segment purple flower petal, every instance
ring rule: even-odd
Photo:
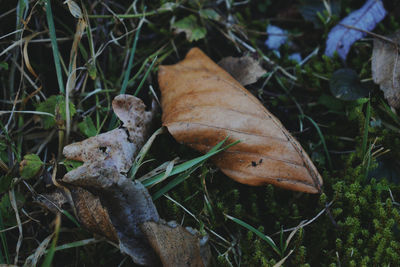
[[[367,34],[365,32],[353,29],[344,26],[342,25],[347,25],[366,31],[372,31],[379,22],[386,16],[387,12],[385,9],[381,0],[368,0],[361,8],[351,13],[341,21],[339,24],[332,28],[327,38],[325,54],[331,58],[336,50],[340,57],[345,60],[352,44]]]
[[[266,33],[268,34],[268,38],[265,42],[265,43],[269,49],[274,50],[278,50],[280,46],[287,42],[287,31],[284,30],[276,26],[270,25],[267,26]]]

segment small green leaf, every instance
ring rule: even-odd
[[[78,127],[79,129],[85,136],[90,137],[94,136],[97,134],[97,130],[91,118],[92,117],[86,116],[83,121],[78,124]]]
[[[46,112],[48,113],[55,114],[55,110],[57,99],[58,98],[54,95],[44,100],[46,101],[42,102],[37,106],[36,111]],[[45,129],[48,129],[54,126],[55,124],[55,120],[53,117],[47,116],[41,116],[42,120],[44,125],[43,125]]]
[[[89,63],[89,65],[88,69],[89,75],[92,80],[95,80],[97,76],[97,70],[95,64]]]
[[[215,10],[211,9],[203,9],[199,11],[200,16],[206,19],[209,19],[219,21],[221,17]]]
[[[7,62],[0,62],[0,69],[8,70],[9,68],[9,67]]]
[[[61,118],[64,120],[66,120],[66,105],[65,100],[62,96],[62,99],[58,102],[59,109],[60,115],[61,113]],[[69,102],[69,109],[71,119],[75,114],[76,112],[75,105],[71,102]]]
[[[356,72],[352,69],[347,68],[343,68],[338,70],[333,73],[330,82],[330,89],[333,95],[337,98],[347,101],[356,100],[360,98],[367,97],[369,93],[369,90],[363,87],[360,82],[359,78]]]
[[[58,110],[63,120],[66,120],[65,102],[65,98],[61,95],[56,95],[58,96],[53,95],[48,98],[43,102],[39,103],[39,104],[36,109],[38,111],[50,113],[56,115],[56,110]],[[48,129],[54,126],[56,122],[54,117],[47,116],[41,116],[44,125],[43,125],[45,129]],[[70,116],[72,117],[76,112],[75,105],[71,102],[69,103],[70,111]]]
[[[176,22],[172,25],[172,28],[175,29],[175,32],[178,33],[184,32],[186,35],[186,37],[189,42],[196,41],[197,41],[205,37],[207,32],[206,28],[202,27],[203,26],[198,25],[196,16],[192,14]]]
[[[362,105],[368,102],[369,100],[369,98],[360,98],[355,101],[356,105]]]
[[[83,162],[79,161],[71,160],[65,160],[63,163],[64,166],[66,167],[67,171],[68,172],[79,167],[83,165]]]
[[[35,154],[26,154],[20,164],[20,173],[21,177],[25,179],[29,179],[33,177],[38,174],[38,173],[44,164],[39,157]]]

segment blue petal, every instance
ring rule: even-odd
[[[301,54],[299,53],[293,53],[291,54],[290,54],[288,58],[291,60],[293,60],[297,62],[298,63],[300,63],[302,60]]]
[[[274,50],[280,49],[279,48],[280,46],[287,42],[287,31],[283,30],[280,28],[276,26],[270,25],[269,24],[266,30],[266,31],[268,35],[268,39],[265,42],[265,43],[269,49]]]
[[[337,25],[333,28],[331,30],[328,36],[325,53],[327,56],[332,57],[335,51],[337,51],[340,57],[345,60],[352,44],[361,38],[366,35],[366,33],[358,30],[352,29],[339,24],[347,25],[366,31],[372,31],[379,22],[386,16],[387,12],[385,9],[381,0],[368,0],[361,8],[351,13],[346,17]]]

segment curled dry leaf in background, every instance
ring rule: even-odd
[[[257,82],[258,79],[263,76],[267,72],[260,66],[259,62],[250,56],[248,55],[239,58],[231,57],[224,58],[217,64],[225,70],[242,85],[245,86]]]
[[[227,136],[229,144],[240,139],[240,143],[217,155],[213,159],[217,166],[227,175],[237,181],[251,185],[273,184],[288,189],[312,193],[321,192],[322,178],[306,153],[299,144],[282,125],[257,99],[226,72],[205,55],[200,49],[194,48],[189,51],[185,59],[177,64],[169,66],[160,66],[158,77],[162,95],[163,123],[178,142],[184,143],[202,152],[206,152]]]
[[[141,100],[135,97],[127,95],[119,95],[113,101],[113,108],[116,114],[123,122],[123,128],[110,131],[87,139],[83,141],[66,146],[63,152],[67,159],[83,161],[83,165],[67,173],[62,180],[70,189],[77,215],[83,225],[91,231],[102,235],[119,244],[121,251],[131,256],[134,262],[139,265],[156,266],[162,263],[166,266],[192,266],[187,264],[196,262],[198,266],[207,266],[208,259],[197,256],[209,246],[205,244],[199,245],[200,240],[194,235],[181,235],[181,240],[175,237],[185,229],[180,226],[174,228],[166,227],[159,217],[158,213],[146,188],[139,182],[130,180],[124,175],[130,168],[135,157],[147,138],[149,125],[152,119],[155,109],[155,104],[150,112],[145,111],[145,106]],[[173,248],[189,248],[178,253],[171,250]],[[152,231],[148,231],[150,221]]]
[[[390,106],[396,108],[400,108],[400,66],[399,55],[400,35],[400,30],[391,35],[387,36],[387,38],[392,40],[392,43],[375,37],[373,45],[372,61],[371,65],[372,69],[372,75],[374,82],[380,85],[380,89],[384,92],[384,95],[388,102]]]

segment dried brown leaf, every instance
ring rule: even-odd
[[[115,229],[111,222],[109,214],[107,210],[102,205],[99,198],[88,191],[79,187],[77,187],[71,190],[72,195],[77,213],[78,216],[83,225],[88,229],[93,232],[104,236],[110,240],[114,242],[118,242],[118,237]]]
[[[43,194],[36,197],[36,201],[43,205],[48,209],[54,213],[58,213],[62,210],[62,206],[67,203],[74,206],[76,210],[76,214],[79,220],[83,225],[86,228],[93,232],[106,237],[113,242],[118,242],[118,238],[114,228],[110,220],[108,212],[102,205],[99,198],[88,191],[80,187],[71,187],[71,193],[73,201],[69,201],[69,199],[61,189],[57,189],[51,193],[47,194]]]
[[[163,123],[178,142],[184,143],[201,152],[206,152],[227,136],[229,143],[240,140],[241,142],[214,157],[214,162],[225,174],[237,181],[251,185],[273,184],[288,189],[312,193],[321,193],[322,178],[306,153],[299,144],[273,115],[249,92],[238,82],[209,58],[199,48],[192,48],[184,60],[175,65],[167,66],[160,66],[158,78],[162,95]]]
[[[113,102],[114,111],[123,122],[123,128],[114,130],[70,145],[64,148],[64,155],[69,159],[84,161],[83,165],[69,172],[61,180],[70,187],[79,219],[83,225],[93,232],[98,233],[119,244],[121,251],[129,255],[136,264],[152,266],[160,265],[160,257],[164,263],[165,251],[176,241],[175,247],[185,246],[195,250],[186,250],[176,258],[178,265],[165,265],[169,266],[182,266],[182,260],[193,262],[197,260],[196,256],[204,250],[204,246],[201,247],[194,245],[200,243],[196,236],[182,236],[182,240],[176,240],[175,228],[167,229],[160,226],[164,231],[159,230],[163,241],[155,246],[154,239],[161,240],[158,236],[145,232],[141,229],[142,225],[152,221],[157,225],[160,220],[158,213],[147,190],[140,182],[132,181],[122,174],[127,172],[131,166],[135,156],[143,144],[148,134],[149,125],[154,113],[154,104],[151,112],[145,111],[145,106],[141,100],[135,97],[127,95],[120,95],[115,98]]]
[[[226,71],[243,86],[245,86],[257,82],[257,80],[263,76],[267,72],[260,65],[258,61],[248,55],[246,55],[239,58],[235,57],[227,57],[223,59],[217,64]]]
[[[137,152],[134,145],[129,141],[127,132],[123,129],[117,129],[86,139],[80,142],[74,143],[64,147],[63,153],[66,158],[84,162],[88,165],[94,162],[108,160],[112,160],[115,164],[118,170],[122,172],[127,172],[131,165]]]
[[[131,256],[134,262],[141,265],[155,265],[159,259],[151,248],[146,237],[139,228],[140,224],[147,221],[159,221],[159,217],[156,209],[145,187],[139,182],[133,182],[119,172],[112,159],[101,161],[97,161],[88,165],[84,165],[67,173],[64,177],[62,181],[69,184],[82,187],[99,197],[101,204],[106,211],[100,216],[105,218],[107,213],[117,235],[121,251]],[[89,212],[88,216],[95,216],[100,215]],[[98,217],[93,221],[103,221],[103,219]],[[93,230],[104,229],[102,225]],[[102,233],[108,237],[113,233]]]
[[[372,75],[374,82],[380,85],[380,89],[384,92],[384,95],[388,102],[390,106],[396,108],[400,108],[400,73],[399,50],[399,46],[394,44],[400,44],[400,31],[399,31],[386,37],[394,42],[392,43],[388,42],[384,40],[377,38],[374,39],[371,68],[372,68]]]
[[[159,256],[164,267],[165,266],[188,267],[203,266],[207,266],[210,259],[210,252],[208,246],[204,246],[198,238],[192,233],[174,222],[171,222],[167,224],[161,222],[155,223],[157,222],[147,221],[139,226],[148,238],[151,245]]]
[[[129,134],[129,141],[136,145],[136,150],[140,149],[143,145],[147,137],[151,122],[154,116],[156,109],[156,102],[153,101],[151,110],[146,112],[146,108],[144,104],[140,99],[130,95],[123,94],[115,97],[112,103],[113,109],[116,114],[123,123],[123,126],[128,130]]]

